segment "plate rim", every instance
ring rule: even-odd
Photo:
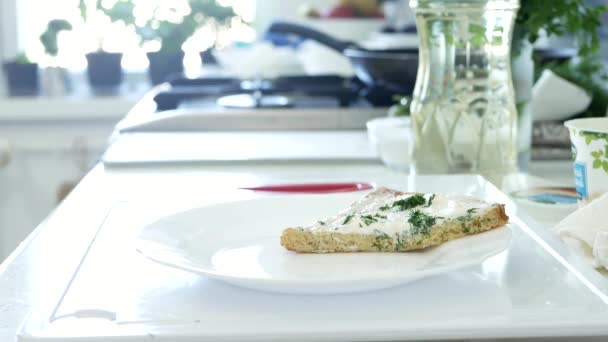
[[[145,233],[157,225],[182,215],[200,210],[208,210],[217,206],[238,205],[252,202],[269,201],[279,201],[285,198],[310,200],[310,199],[334,197],[344,201],[361,198],[363,191],[352,193],[316,194],[276,195],[211,204],[187,209],[162,217],[145,225],[140,232],[135,243],[135,250],[146,258],[161,265],[178,269],[225,282],[238,286],[253,289],[259,289],[259,286],[244,285],[240,282],[252,282],[256,285],[266,286],[270,292],[288,292],[276,290],[275,287],[294,287],[290,293],[316,293],[324,287],[332,287],[359,282],[400,282],[396,285],[383,286],[373,286],[377,289],[398,286],[405,283],[423,278],[477,265],[490,258],[508,249],[512,241],[512,227],[514,223],[510,222],[503,226],[484,232],[452,240],[435,247],[437,248],[450,244],[459,243],[463,239],[494,233],[502,234],[502,243],[491,250],[481,253],[477,256],[457,263],[422,269],[411,272],[402,273],[383,274],[360,278],[334,279],[323,280],[302,278],[298,279],[269,278],[250,276],[239,276],[219,271],[210,267],[201,267],[196,265],[183,251],[156,241],[144,238]],[[315,287],[316,291],[308,291],[296,290],[295,287],[307,287]],[[360,292],[365,290],[349,290],[345,291],[331,291],[326,293],[339,293]],[[161,257],[172,251],[175,253],[168,258],[174,261]],[[370,252],[360,254],[387,254],[384,252]],[[182,253],[183,259],[179,258]]]

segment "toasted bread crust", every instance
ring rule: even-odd
[[[379,245],[376,235],[370,234],[343,233],[330,231],[308,231],[301,228],[288,228],[283,231],[280,241],[282,246],[291,251],[303,253],[365,252],[403,252],[417,250],[441,244],[464,236],[477,234],[501,227],[508,223],[509,219],[502,204],[495,204],[485,214],[475,217],[469,222],[454,220],[445,221],[432,227],[430,236],[415,236],[404,242],[397,243],[396,238],[389,236],[384,237]],[[390,190],[397,194],[403,194],[398,191]]]

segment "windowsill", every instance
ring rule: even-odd
[[[24,121],[39,120],[52,121],[75,120],[115,120],[124,117],[131,108],[138,101],[138,96],[87,97],[75,97],[67,96],[65,97],[32,97],[6,98],[0,99],[0,122],[5,121]]]
[[[0,96],[0,122],[13,122],[46,121],[52,122],[63,121],[117,121],[125,117],[129,111],[150,88],[142,74],[125,74],[125,80],[118,91],[111,95],[95,95],[91,90],[83,74],[79,73],[70,74],[70,80],[73,90],[63,96],[32,96],[16,97]]]
[[[67,96],[63,97],[51,97],[39,96],[35,97],[4,98],[0,99],[0,122],[7,121],[26,121],[39,120],[48,121],[81,120],[117,120],[123,118],[127,113],[135,104],[140,96],[78,97]]]

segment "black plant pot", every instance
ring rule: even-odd
[[[150,64],[149,69],[149,76],[152,84],[155,85],[159,84],[176,77],[183,75],[183,65],[184,53],[182,52],[173,53],[157,52],[147,53]]]
[[[219,64],[216,58],[213,53],[213,49],[206,49],[208,50],[201,51],[200,54],[201,62],[205,65],[217,65]]]
[[[88,64],[87,71],[88,79],[92,88],[95,89],[110,89],[119,87],[123,80],[123,71],[121,65],[122,53],[94,52],[86,55]]]
[[[6,76],[9,96],[29,96],[38,95],[40,87],[38,68],[38,64],[28,63],[8,62],[3,65]]]

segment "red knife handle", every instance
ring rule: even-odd
[[[281,192],[290,193],[324,193],[345,192],[360,191],[372,189],[374,186],[368,183],[353,182],[349,183],[322,183],[300,184],[288,184],[268,185],[253,187],[244,187],[239,189],[242,189],[256,191]]]

